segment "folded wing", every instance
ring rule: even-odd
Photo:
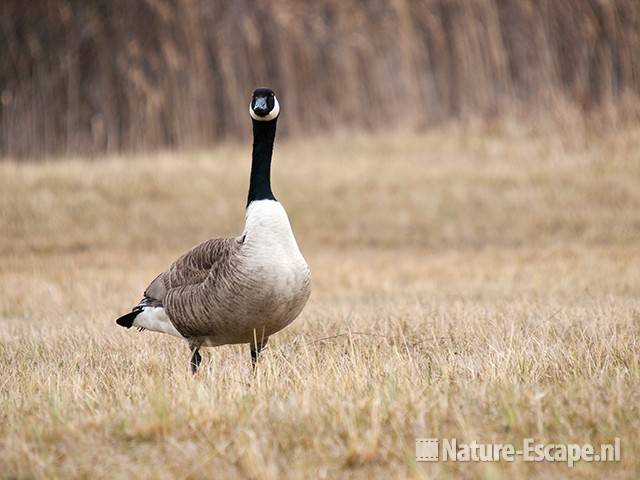
[[[211,335],[211,326],[210,315],[216,296],[216,289],[227,282],[239,249],[243,240],[236,238],[218,238],[206,241],[196,246],[176,260],[167,270],[154,279],[145,291],[143,302],[158,303],[164,307],[177,330],[185,337]]]

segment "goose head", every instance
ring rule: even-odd
[[[252,95],[249,111],[252,118],[257,121],[271,121],[278,117],[280,108],[278,101],[273,90],[266,88],[257,88]]]

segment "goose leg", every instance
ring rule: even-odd
[[[263,348],[267,343],[267,339],[266,338],[258,342],[251,342],[250,347],[252,367],[255,372],[257,360],[260,353]]]
[[[202,358],[199,352],[199,349],[202,345],[203,341],[198,338],[192,338],[188,340],[189,347],[192,354],[190,361],[190,369],[192,374],[196,374],[200,365]]]
[[[199,352],[199,348],[197,347],[193,349],[193,353],[190,361],[191,373],[195,375],[196,374],[202,359],[201,355]]]

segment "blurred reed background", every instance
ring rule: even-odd
[[[207,146],[226,139],[244,138],[248,135],[246,107],[249,93],[256,85],[269,84],[278,91],[286,112],[280,123],[283,135],[305,135],[332,130],[422,130],[450,120],[481,119],[488,122],[509,113],[524,121],[533,118],[597,117],[617,121],[640,116],[640,2],[595,0],[419,0],[320,0],[316,2],[220,0],[81,1],[77,0],[2,0],[0,14],[0,156],[13,158],[113,153],[122,151]]]

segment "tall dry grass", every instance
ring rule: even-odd
[[[498,0],[375,0],[324,0],[319,2],[210,0],[85,1],[60,0],[2,1],[0,11],[0,156],[35,156],[71,153],[105,153],[163,147],[202,146],[245,135],[246,109],[244,100],[256,85],[267,84],[279,91],[286,113],[280,121],[283,134],[323,132],[329,129],[421,129],[454,118],[491,118],[513,110],[526,119],[540,115],[560,118],[578,116],[595,110],[609,119],[638,117],[640,81],[640,3],[634,0],[529,0],[514,2]]]
[[[100,162],[65,160],[40,165],[9,163],[0,167],[0,478],[637,478],[640,422],[640,249],[640,131],[634,126],[626,130],[539,134],[518,129],[495,131],[436,130],[425,136],[367,137],[278,144],[274,164],[274,189],[288,210],[298,239],[314,273],[314,293],[300,320],[272,338],[253,377],[246,345],[205,350],[202,372],[194,379],[188,373],[188,348],[173,338],[121,330],[112,320],[138,300],[142,288],[179,253],[211,235],[236,234],[241,228],[248,173],[249,147],[228,146],[210,151],[154,156],[116,157]],[[415,464],[414,438],[431,436],[518,444],[527,436],[543,442],[607,443],[620,436],[623,461],[609,464],[579,463],[574,469],[551,463]]]

